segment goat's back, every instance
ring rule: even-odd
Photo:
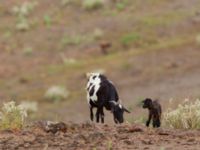
[[[162,112],[162,110],[161,105],[158,100],[154,100],[153,103],[154,110],[156,110],[160,115]]]

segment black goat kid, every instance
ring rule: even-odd
[[[157,100],[151,101],[153,100],[149,98],[145,98],[147,99],[143,100],[143,108],[147,108],[149,110],[149,114],[148,119],[146,122],[146,126],[148,127],[151,121],[152,118],[153,121],[153,126],[154,128],[162,126],[161,125],[161,115],[162,111],[161,106],[158,102]]]

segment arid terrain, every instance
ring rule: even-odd
[[[17,131],[13,133],[9,131],[2,131],[0,135],[0,145],[1,149],[96,149],[156,149],[160,150],[175,149],[195,150],[200,146],[199,131],[189,131],[166,129],[148,129],[142,126],[144,120],[147,116],[147,111],[142,109],[140,103],[143,98],[150,97],[159,100],[163,107],[163,112],[170,107],[174,108],[186,98],[194,100],[200,97],[200,82],[199,78],[200,68],[200,0],[150,0],[146,1],[136,0],[107,0],[102,7],[90,10],[86,10],[80,0],[37,0],[30,10],[24,16],[15,11],[27,0],[5,0],[0,2],[0,98],[0,105],[7,101],[13,100],[19,103],[23,101],[34,101],[38,103],[38,111],[29,116],[29,122],[41,120],[64,121],[69,125],[66,133],[46,133],[37,126],[26,128],[22,131]],[[125,114],[126,124],[118,126],[114,125],[111,112],[105,112],[105,119],[106,125],[83,123],[90,120],[85,88],[87,80],[85,73],[99,70],[103,71],[109,79],[113,81],[117,88],[123,104],[130,110],[132,114]],[[61,85],[66,87],[70,94],[65,100],[56,102],[45,100],[44,95],[48,88],[55,85]],[[143,130],[138,132],[132,131],[137,120],[141,120],[139,127]],[[101,47],[102,43],[108,43],[112,45],[104,52]],[[172,107],[167,100],[172,98],[174,99]]]
[[[128,124],[111,126],[106,124],[104,125],[100,125],[87,123],[75,124],[71,123],[66,125],[66,132],[48,133],[46,132],[37,124],[22,131],[17,132],[5,131],[1,132],[0,137],[1,142],[0,147],[2,149],[8,149],[10,150],[15,149],[24,150],[24,149],[49,150],[110,150],[132,149],[147,150],[186,150],[198,150],[200,145],[200,132],[198,131],[171,130],[162,128],[156,129],[146,128],[140,125],[132,125]]]

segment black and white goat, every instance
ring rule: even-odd
[[[126,112],[130,113],[128,110],[119,103],[119,97],[116,89],[112,82],[108,80],[105,76],[99,73],[89,73],[87,74],[88,80],[87,87],[87,98],[90,109],[90,118],[93,122],[94,117],[93,112],[93,108],[95,107],[97,108],[96,115],[96,122],[99,122],[99,118],[101,118],[101,123],[104,123],[104,110],[103,112],[104,107],[108,110],[110,110],[113,114],[115,123],[122,123],[124,122],[123,113]]]
[[[143,100],[143,108],[147,108],[149,111],[149,116],[147,121],[146,122],[146,126],[148,127],[152,118],[153,122],[153,126],[154,128],[156,127],[160,127],[161,123],[161,116],[162,110],[161,105],[157,102],[159,101],[155,100],[153,102],[153,100],[149,98],[145,98],[147,99]]]

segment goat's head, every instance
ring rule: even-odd
[[[124,117],[123,116],[124,112],[130,113],[130,111],[128,111],[125,107],[118,103],[114,101],[112,101],[110,102],[111,106],[111,110],[113,114],[115,123],[123,123],[124,121]]]
[[[141,102],[143,102],[143,108],[149,108],[150,109],[151,108],[153,103],[152,104],[152,99],[148,98],[147,98]]]
[[[86,78],[89,80],[94,77],[97,77],[101,75],[101,73],[97,73],[89,72],[91,73],[86,73]]]

